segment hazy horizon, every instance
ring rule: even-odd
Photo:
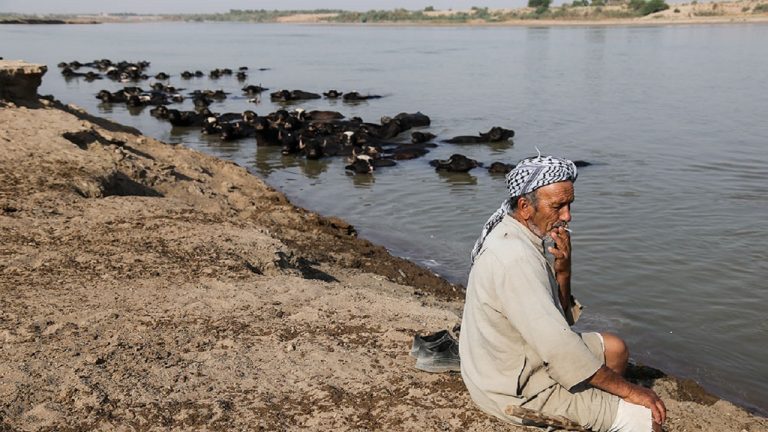
[[[364,1],[346,0],[328,0],[321,2],[309,0],[227,0],[216,2],[201,0],[134,0],[130,2],[106,2],[102,0],[75,0],[64,2],[57,0],[0,0],[0,13],[47,14],[121,13],[160,14],[185,13],[211,13],[226,12],[232,9],[302,10],[327,9],[338,9],[360,11],[376,9],[388,9],[403,8],[411,10],[420,10],[428,6],[443,10],[448,9],[468,9],[474,6],[496,8],[515,8],[525,6],[528,0],[481,0],[477,1],[457,0],[368,0]]]

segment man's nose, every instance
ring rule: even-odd
[[[570,209],[570,206],[564,206],[561,211],[560,218],[562,221],[569,222],[571,221],[572,217]]]

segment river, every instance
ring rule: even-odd
[[[763,414],[768,413],[768,298],[768,230],[761,221],[768,213],[768,91],[764,90],[768,72],[768,25],[753,24],[608,27],[426,27],[332,26],[213,23],[150,23],[138,24],[0,26],[0,57],[48,64],[49,70],[39,91],[172,143],[180,143],[240,163],[286,194],[295,204],[351,221],[362,235],[456,282],[466,283],[469,251],[484,222],[506,196],[503,177],[478,168],[467,174],[437,174],[427,161],[461,153],[488,164],[494,161],[515,162],[538,151],[592,162],[580,171],[573,210],[574,293],[588,307],[582,328],[616,331],[629,342],[633,359],[697,381],[713,392]],[[379,94],[384,98],[353,105],[321,99],[294,105],[306,109],[332,109],[373,122],[396,113],[421,111],[433,119],[428,130],[442,138],[475,134],[496,125],[515,129],[516,137],[510,143],[473,145],[441,144],[425,157],[378,170],[372,176],[350,175],[339,158],[314,161],[282,156],[277,148],[257,146],[254,139],[225,144],[192,130],[176,130],[148,115],[148,110],[130,111],[122,105],[102,105],[94,96],[101,89],[115,90],[124,85],[108,80],[64,80],[55,64],[61,61],[102,59],[151,61],[150,73],[171,73],[170,84],[188,89],[224,89],[233,95],[211,107],[215,112],[253,110],[262,115],[280,108],[265,95],[258,103],[249,102],[238,90],[245,84],[320,92],[333,89]],[[182,70],[233,68],[249,66],[248,81],[238,82],[234,77],[181,80]]]

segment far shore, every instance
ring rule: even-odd
[[[768,3],[757,0],[702,3],[695,1],[688,3],[668,3],[668,9],[642,16],[631,16],[629,5],[614,3],[602,6],[556,6],[543,13],[536,13],[535,9],[527,7],[511,9],[474,8],[466,10],[440,10],[410,11],[400,10],[359,12],[360,20],[341,19],[342,14],[357,14],[349,11],[280,11],[232,10],[226,13],[206,14],[163,14],[157,15],[123,14],[41,15],[0,14],[0,24],[74,24],[180,22],[235,22],[261,24],[286,24],[348,26],[486,27],[522,26],[527,27],[556,26],[635,26],[768,23]],[[378,18],[369,21],[368,16],[376,13],[391,14],[401,11],[406,15],[399,19]],[[408,19],[416,13],[420,19]]]

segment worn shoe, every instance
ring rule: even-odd
[[[425,355],[432,355],[429,351],[441,343],[446,340],[455,340],[447,330],[442,330],[435,333],[423,336],[417,334],[414,338],[410,354],[413,358],[418,358]]]
[[[460,371],[459,344],[453,338],[444,340],[436,346],[428,350],[429,354],[418,356],[415,367],[420,370],[433,373],[441,373],[451,371]]]

